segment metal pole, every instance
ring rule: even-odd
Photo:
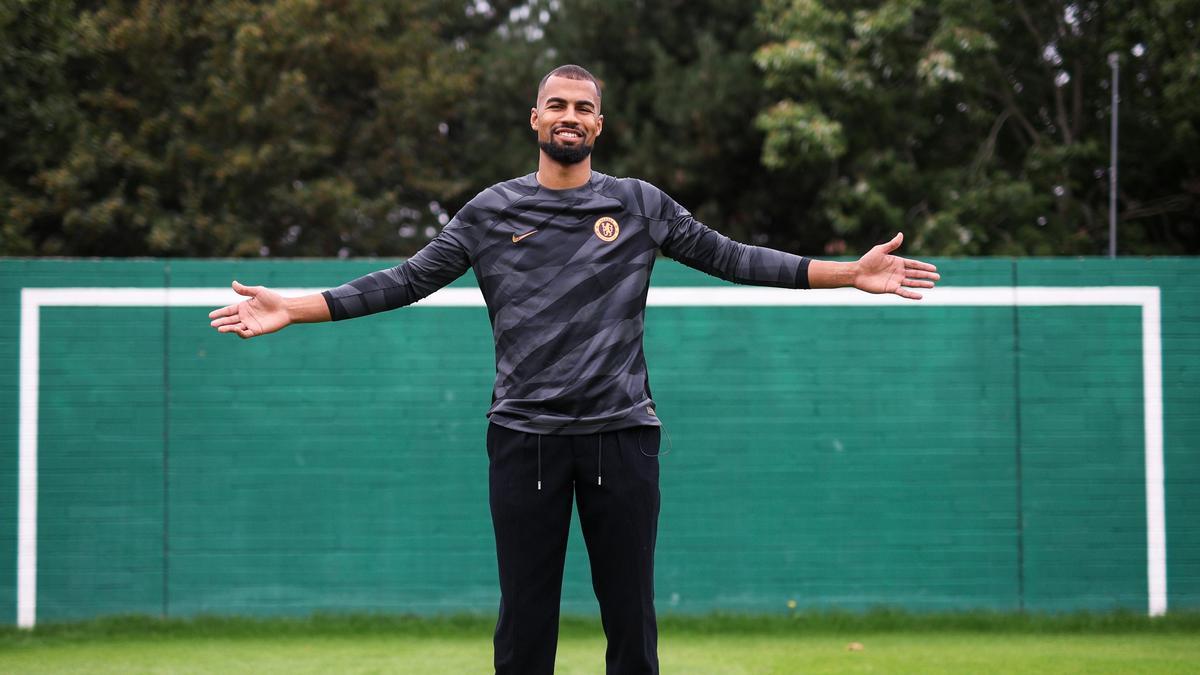
[[[1112,73],[1112,89],[1110,143],[1110,160],[1109,175],[1110,179],[1109,220],[1109,258],[1116,258],[1117,227],[1116,223],[1117,205],[1117,197],[1118,123],[1119,101],[1118,93],[1119,73],[1119,65],[1118,54],[1114,52],[1108,55],[1108,60]]]

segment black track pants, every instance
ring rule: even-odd
[[[515,431],[491,423],[488,432],[490,503],[496,538],[501,594],[500,610],[494,640],[496,673],[535,675],[553,673],[557,643],[561,587],[573,498],[578,501],[581,527],[589,554],[593,584],[607,641],[607,674],[658,673],[656,617],[653,602],[653,564],[660,502],[658,457],[660,428],[647,426],[589,435],[538,435]]]

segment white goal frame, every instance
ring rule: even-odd
[[[901,306],[914,308],[948,306],[1132,306],[1141,307],[1147,552],[1148,614],[1155,617],[1167,612],[1167,578],[1163,444],[1163,411],[1160,288],[1153,286],[1029,287],[945,287],[923,291],[924,299],[916,303],[893,295],[870,295],[850,288],[805,292],[771,288],[714,286],[710,287],[650,287],[648,306]],[[35,626],[37,599],[38,442],[41,308],[50,307],[218,307],[244,299],[227,288],[113,288],[91,287],[83,288],[21,288],[19,379],[19,456],[17,562],[17,626],[28,628]],[[482,294],[477,288],[445,288],[420,302],[418,306],[466,307],[484,305]],[[278,289],[283,295],[304,295],[321,289]]]

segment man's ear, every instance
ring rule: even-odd
[[[537,131],[537,123],[538,115],[537,108],[531,108],[530,115],[530,126],[532,130]]]
[[[603,128],[604,117],[602,114],[597,116],[597,126],[596,135],[597,137],[601,135]]]

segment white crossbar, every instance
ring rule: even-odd
[[[762,287],[650,287],[648,306],[892,306],[913,308],[947,306],[1141,306],[1142,330],[1145,479],[1147,531],[1148,612],[1152,617],[1167,613],[1167,599],[1160,293],[1159,287],[946,287],[921,291],[925,298],[917,303],[894,295],[870,295],[850,288],[806,292]],[[21,296],[19,416],[18,576],[17,625],[32,628],[36,623],[37,575],[38,413],[40,357],[40,308],[45,307],[178,307],[193,306],[218,307],[245,299],[228,288],[22,288]],[[464,307],[485,306],[478,288],[444,288],[418,303],[417,307]],[[323,289],[275,289],[285,296],[307,295]]]

